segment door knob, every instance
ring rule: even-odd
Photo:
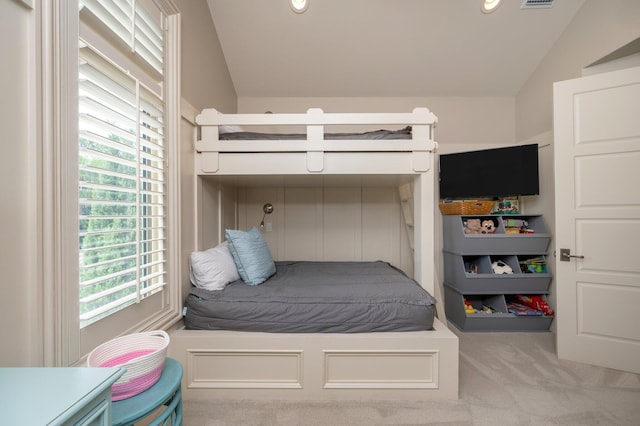
[[[570,249],[566,249],[562,248],[561,250],[560,248],[560,261],[564,261],[567,262],[571,260],[571,258],[582,259],[584,259],[584,256],[580,255],[571,255]]]

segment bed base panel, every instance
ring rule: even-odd
[[[458,398],[458,339],[447,327],[436,319],[433,331],[347,334],[292,334],[216,331],[177,330],[172,333],[168,355],[179,360],[184,367],[183,386],[183,397],[189,399],[272,399],[303,400],[417,400]]]
[[[337,175],[405,175],[415,174],[417,169],[427,172],[432,162],[430,158],[432,154],[427,152],[419,153],[404,153],[390,152],[383,155],[376,153],[326,153],[321,152],[297,153],[232,153],[202,152],[196,158],[196,167],[200,175],[297,175],[314,174]]]

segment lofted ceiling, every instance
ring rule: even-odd
[[[522,0],[506,0],[493,14],[483,14],[480,9],[480,0],[311,0],[308,10],[302,14],[293,13],[287,0],[240,1],[236,0],[207,0],[237,95],[241,97],[412,97],[437,96],[515,96],[573,18],[585,0],[557,0],[551,9],[521,9]]]

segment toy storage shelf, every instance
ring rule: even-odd
[[[547,271],[546,265],[547,259],[546,255],[550,236],[542,215],[447,215],[443,216],[444,237],[443,242],[445,273],[444,281],[445,289],[445,305],[447,317],[455,326],[464,331],[548,331],[554,316],[546,315],[515,315],[508,311],[506,299],[510,295],[535,295],[544,297],[548,292],[552,276]],[[468,219],[490,220],[494,222],[495,232],[483,234],[465,234],[465,224]],[[494,273],[492,263],[496,261],[501,261],[511,269],[511,274]],[[465,309],[465,300],[476,309],[476,313],[467,313]],[[491,313],[483,312],[485,307],[490,307]]]
[[[444,231],[444,251],[466,255],[498,253],[521,254],[535,254],[546,253],[550,238],[549,233],[541,215],[481,215],[469,216],[447,215],[443,217]],[[464,224],[466,219],[477,218],[481,220],[492,220],[496,224],[495,232],[490,234],[464,234]],[[517,234],[507,233],[509,222],[518,222],[526,220],[529,229],[534,232],[530,234]]]
[[[531,258],[534,256],[494,255],[466,255],[444,252],[445,266],[445,279],[449,286],[464,294],[547,294],[552,275],[548,273],[523,273],[520,268],[520,262]],[[500,259],[512,268],[514,274],[494,274],[490,263]],[[545,260],[546,256],[535,256]]]
[[[487,295],[463,295],[450,287],[445,286],[445,307],[447,319],[462,331],[483,331],[488,332],[511,331],[529,332],[548,331],[554,316],[540,315],[516,315],[508,312],[504,295],[499,294]],[[470,314],[465,313],[464,298],[481,312]],[[497,311],[493,313],[482,313],[482,306],[489,306]]]

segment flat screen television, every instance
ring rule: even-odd
[[[439,180],[440,198],[466,199],[475,198],[527,195],[539,195],[538,148],[537,144],[524,145],[440,155],[439,166]]]

